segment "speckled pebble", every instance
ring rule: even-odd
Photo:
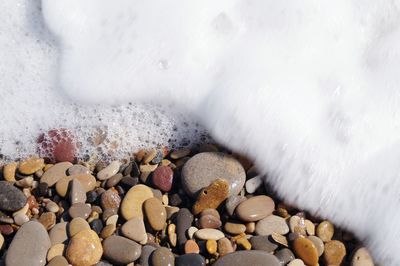
[[[334,234],[334,228],[332,223],[328,221],[322,221],[317,227],[316,234],[323,242],[327,242],[331,240]]]
[[[324,259],[328,266],[329,265],[340,265],[342,262],[346,254],[346,249],[343,243],[337,240],[332,240],[330,241],[325,243],[324,251],[323,255]]]
[[[99,238],[95,232],[89,228],[85,230],[81,231],[72,237],[68,245],[66,252],[66,257],[70,263],[76,266],[90,266],[97,263],[101,258],[103,253],[103,249]]]
[[[202,240],[210,240],[208,239],[218,240],[224,237],[224,234],[220,231],[216,229],[212,229],[208,228],[206,229],[201,229],[195,232],[195,237]]]

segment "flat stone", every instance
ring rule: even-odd
[[[106,182],[106,187],[109,188],[116,186],[122,179],[123,177],[124,176],[120,173],[118,173],[109,178]]]
[[[239,219],[243,221],[249,222],[253,222],[258,221],[272,214],[275,208],[274,201],[270,197],[263,195],[255,196],[248,199],[239,204],[236,208],[235,212]]]
[[[219,219],[212,215],[202,215],[198,221],[198,224],[199,228],[211,228],[215,229],[219,228],[222,224],[220,220],[221,219]]]
[[[178,211],[176,219],[177,221],[176,225],[177,237],[178,245],[183,245],[188,239],[186,233],[186,232],[192,225],[194,218],[192,214],[189,210],[185,208],[182,208]]]
[[[215,209],[228,197],[229,189],[229,185],[227,181],[223,179],[217,179],[211,183],[208,187],[204,188],[198,195],[197,201],[195,203],[193,207],[193,214],[196,215],[206,209],[211,208]]]
[[[278,245],[270,241],[268,236],[254,236],[249,239],[249,240],[252,246],[252,249],[256,250],[260,250],[265,251],[269,253],[273,253],[278,247]]]
[[[77,218],[72,219],[68,226],[68,232],[70,237],[72,237],[76,235],[78,233],[84,230],[90,229],[90,227],[87,221],[84,219],[80,217],[75,217]]]
[[[141,246],[135,242],[131,240],[124,237],[114,235],[109,237],[103,241],[104,257],[111,262],[115,264],[127,264],[133,262],[140,257],[141,253]]]
[[[193,197],[196,197],[199,192],[204,188],[208,186],[218,178],[223,178],[229,183],[229,196],[237,195],[244,186],[246,175],[242,165],[233,157],[223,153],[213,152],[203,152],[195,155],[186,162],[182,170],[181,179],[183,187],[188,194]]]
[[[18,214],[14,217],[15,224],[20,225],[21,225],[29,221],[29,217],[25,214],[20,213]]]
[[[299,258],[303,260],[305,264],[310,265],[316,265],[318,262],[318,258],[319,258],[317,249],[311,240],[308,239],[303,237],[299,237],[294,240],[293,247],[293,249],[297,256]]]
[[[246,265],[269,266],[281,266],[279,260],[274,256],[270,254],[263,251],[253,250],[247,251],[239,251],[227,254],[216,261],[212,266],[223,266]]]
[[[10,182],[14,182],[16,181],[15,176],[16,171],[18,163],[14,162],[10,162],[12,163],[6,164],[3,168],[3,176],[5,180]]]
[[[81,184],[85,192],[87,192],[91,191],[95,188],[96,184],[96,180],[94,176],[90,174],[77,174],[79,175],[66,176],[62,177],[56,184],[56,190],[58,194],[62,197],[66,197],[69,186],[70,181],[74,179],[78,180]]]
[[[374,263],[372,258],[368,250],[364,247],[357,249],[352,258],[351,262],[351,266],[374,266]]]
[[[103,248],[99,238],[95,232],[89,228],[85,230],[81,231],[72,237],[68,245],[66,252],[66,257],[70,263],[76,266],[90,266],[96,264],[101,259],[103,252]]]
[[[73,205],[72,205],[68,211],[69,215],[73,218],[80,217],[86,219],[88,218],[90,213],[91,213],[91,208],[87,204],[81,203],[77,203]]]
[[[153,230],[158,231],[162,230],[165,227],[166,223],[166,212],[165,208],[160,200],[156,198],[148,198],[143,204],[143,208],[148,222],[152,228]]]
[[[153,197],[153,193],[151,189],[145,185],[139,184],[140,185],[136,185],[130,189],[129,190],[126,194],[122,202],[120,210],[122,215],[124,219],[128,220],[134,217],[143,217],[142,205],[146,200]]]
[[[13,212],[18,210],[22,208],[26,205],[27,201],[27,198],[22,191],[15,187],[12,183],[5,181],[0,181],[0,210],[8,211],[12,211]]]
[[[332,240],[330,241],[325,243],[324,251],[323,256],[325,261],[327,265],[341,265],[342,262],[346,254],[346,249],[343,243],[337,240]]]
[[[142,266],[150,266],[151,264],[151,259],[150,261],[151,255],[156,249],[156,247],[150,245],[146,245],[142,247],[142,250],[141,255],[139,261],[139,265]]]
[[[45,212],[40,216],[38,220],[45,228],[47,230],[51,229],[55,224],[56,222],[56,217],[54,213],[50,212]]]
[[[282,235],[289,233],[289,227],[286,222],[286,220],[281,217],[274,215],[269,215],[256,223],[256,226],[255,231],[257,235],[270,235],[274,232],[279,234]]]
[[[173,181],[173,172],[171,168],[167,166],[158,166],[153,173],[152,178],[152,182],[154,186],[164,192],[167,192],[171,190]]]
[[[117,190],[114,188],[110,188],[105,192],[101,194],[101,205],[104,210],[107,209],[119,209],[121,203],[121,199],[119,195]]]
[[[199,230],[195,232],[195,237],[202,240],[218,240],[224,237],[224,234],[220,231],[216,229],[207,228],[205,229],[199,229]]]
[[[64,243],[65,244],[68,238],[67,231],[67,227],[68,223],[66,222],[56,223],[55,226],[49,231],[49,235],[51,243],[52,246],[58,244]]]
[[[34,221],[30,221],[22,225],[17,232],[10,245],[7,252],[6,259],[6,265],[21,265],[44,266],[46,263],[46,258],[47,252],[51,245],[49,237],[47,232],[43,225],[38,222]]]
[[[198,253],[200,252],[200,248],[198,244],[194,240],[190,239],[188,240],[187,240],[184,246],[184,250],[185,254],[192,253]]]
[[[221,257],[233,252],[234,252],[234,248],[231,241],[227,238],[225,237],[220,239],[219,239],[217,243],[218,247],[218,251]]]
[[[122,234],[126,237],[130,239],[143,244],[147,242],[147,236],[143,218],[139,217],[133,217],[122,225],[121,230]]]
[[[176,262],[176,266],[205,266],[206,264],[206,262],[203,256],[200,255],[195,253],[188,253],[190,254],[185,254],[178,257],[177,256]]]
[[[327,242],[331,240],[334,234],[334,227],[332,223],[328,221],[322,221],[317,227],[316,234],[323,242]]]
[[[62,256],[57,256],[52,259],[51,260],[47,265],[48,266],[68,266],[69,264],[66,258]]]
[[[308,236],[307,239],[308,239],[313,242],[313,243],[317,249],[318,255],[319,256],[321,256],[323,254],[324,250],[324,244],[323,242],[319,237],[315,236]]]
[[[275,252],[274,256],[275,255],[277,257],[281,264],[282,265],[286,265],[291,261],[295,259],[295,256],[291,250],[287,248],[285,248]]]
[[[261,176],[256,176],[246,181],[245,186],[247,193],[251,194],[255,192],[263,183],[263,180]]]
[[[228,233],[234,235],[238,235],[245,232],[246,230],[246,226],[243,224],[230,222],[226,222],[224,225],[224,230]]]
[[[161,248],[157,248],[153,253],[152,251],[151,258],[152,266],[174,266],[175,264],[175,258],[171,251],[168,248],[164,247],[159,247]]]
[[[237,195],[233,195],[235,196],[231,196],[226,200],[225,205],[227,213],[231,216],[233,216],[235,210],[238,205],[242,202],[246,200],[246,198],[245,196]]]
[[[51,187],[57,183],[60,179],[66,176],[66,170],[72,166],[72,163],[68,162],[60,162],[51,167],[46,171],[45,171],[40,180],[41,183],[47,183],[49,187]]]
[[[105,180],[111,177],[117,173],[119,171],[121,164],[119,161],[113,161],[106,167],[99,172],[97,174],[97,179],[100,180]]]
[[[18,167],[19,172],[25,175],[30,175],[43,168],[44,166],[44,159],[42,158],[32,157],[28,159],[21,162],[20,163]]]
[[[90,170],[86,167],[82,165],[76,164],[67,169],[67,172],[69,176],[73,175],[84,174],[90,174]]]
[[[85,203],[87,198],[86,196],[86,192],[81,184],[77,179],[73,179],[70,184],[71,184],[70,195],[70,201],[71,205],[72,205],[76,203]]]

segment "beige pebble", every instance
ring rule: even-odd
[[[29,221],[29,217],[25,214],[19,213],[21,214],[19,214],[14,217],[14,221],[15,223],[16,224],[20,226],[25,223]]]
[[[221,257],[233,252],[234,252],[234,249],[232,243],[228,238],[224,237],[220,239],[219,238],[217,245],[218,243],[218,253],[219,253]]]
[[[327,265],[341,265],[346,254],[346,249],[343,243],[337,240],[332,240],[330,241],[325,243],[324,251],[323,256],[325,261]]]
[[[147,151],[143,159],[143,163],[146,164],[150,163],[156,156],[157,154],[157,150],[155,149],[149,149],[151,150]]]
[[[248,199],[240,203],[236,208],[235,212],[239,219],[243,221],[249,222],[253,222],[258,221],[272,214],[274,210],[275,206],[274,201],[270,197],[263,195],[255,196]]]
[[[66,242],[68,238],[67,231],[68,223],[66,222],[59,222],[61,223],[57,223],[49,232],[49,235],[51,243],[51,245],[59,244],[62,243],[66,243]]]
[[[24,206],[24,207],[17,211],[13,213],[13,217],[14,217],[21,214],[26,214],[28,212],[29,208],[29,203],[26,203]]]
[[[138,217],[133,217],[133,218],[124,223],[121,228],[121,231],[124,236],[130,239],[140,243],[143,244],[147,242],[147,236],[145,226],[143,219],[144,218]]]
[[[144,213],[145,213],[148,223],[149,223],[153,230],[158,231],[162,230],[165,226],[167,216],[165,208],[160,200],[156,198],[148,198],[150,199],[145,200],[143,204]]]
[[[144,185],[140,184],[132,187],[126,194],[121,204],[121,206],[120,210],[122,215],[124,219],[128,220],[134,217],[143,217],[142,205],[146,200],[153,197],[153,193],[151,189]]]
[[[289,266],[305,266],[304,262],[300,259],[295,259],[291,261],[286,265]]]
[[[220,231],[216,229],[207,228],[203,229],[200,229],[194,233],[195,237],[202,240],[209,240],[211,239],[218,240],[224,237],[224,234]]]
[[[81,266],[88,266],[96,264],[100,259],[102,257],[103,251],[102,245],[99,238],[93,230],[87,229],[82,231],[81,231],[71,238],[66,251],[66,257],[72,265]]]
[[[249,222],[245,224],[246,228],[246,233],[250,233],[251,234],[255,232],[256,225],[255,222]]]
[[[307,219],[306,221],[305,219],[305,223],[306,231],[309,236],[311,236],[315,235],[315,227],[314,223]]]
[[[19,172],[25,175],[29,175],[34,173],[40,169],[42,169],[44,166],[44,159],[42,158],[32,157],[22,162],[21,161],[18,167]]]
[[[206,243],[206,248],[208,253],[212,255],[215,254],[216,254],[218,246],[217,241],[215,240],[207,240]]]
[[[53,201],[49,201],[46,205],[46,209],[50,212],[57,213],[59,210],[60,209],[58,205],[54,202]]]
[[[169,243],[172,245],[170,246],[176,247],[177,243],[177,235],[178,234],[174,233],[170,235],[169,236]]]
[[[105,239],[109,237],[114,234],[115,230],[116,232],[116,228],[115,224],[108,224],[110,225],[106,225],[103,229],[100,234],[101,238]]]
[[[334,227],[332,223],[328,221],[322,221],[317,227],[316,234],[323,242],[327,242],[331,240],[334,234]]]
[[[158,166],[159,165],[143,164],[141,165],[140,166],[140,171],[143,173],[149,173],[155,171]]]
[[[323,254],[324,250],[324,244],[323,242],[319,237],[315,236],[308,236],[307,238],[312,241],[315,246],[316,247],[318,252],[318,256],[321,256]]]
[[[271,237],[275,242],[280,244],[286,247],[288,247],[288,241],[286,237],[277,233],[273,232],[271,235]]]
[[[372,257],[368,251],[365,247],[364,247],[357,249],[357,250],[354,254],[351,261],[351,266],[374,266],[374,263]]]
[[[117,225],[117,223],[119,216],[116,214],[111,216],[106,220],[106,225],[112,224]]]
[[[266,217],[257,222],[256,225],[255,231],[257,235],[270,235],[274,232],[283,235],[287,234],[289,232],[289,228],[286,222],[286,220],[279,216],[274,215],[270,215]]]
[[[0,250],[2,250],[4,246],[4,242],[5,240],[3,235],[1,233],[0,235]]]
[[[191,226],[187,231],[187,232],[189,239],[193,239],[195,232],[197,232],[199,229],[197,227]]]
[[[90,174],[76,174],[78,175],[66,176],[62,177],[56,184],[56,189],[57,193],[62,197],[66,197],[69,186],[69,184],[71,180],[76,179],[80,182],[85,192],[91,191],[91,190],[95,189],[96,185],[96,180],[94,176]]]
[[[164,206],[167,206],[169,203],[169,199],[167,194],[163,194],[165,195],[162,195],[162,202]]]
[[[64,254],[66,247],[66,245],[62,244],[57,244],[53,246],[48,250],[47,257],[47,261],[49,261],[53,259],[54,257],[58,256],[62,256]]]
[[[233,235],[237,235],[245,232],[246,230],[246,226],[242,224],[238,223],[226,222],[224,226],[224,230],[228,233]]]
[[[45,228],[47,230],[51,229],[55,224],[56,222],[56,217],[54,213],[50,212],[45,212],[40,216],[38,220]]]
[[[41,183],[46,183],[51,187],[57,183],[60,179],[66,176],[66,170],[73,165],[69,162],[60,162],[62,163],[58,163],[51,167],[46,171],[45,171],[40,180]]]
[[[3,175],[5,180],[10,182],[14,182],[16,181],[15,176],[16,171],[17,167],[18,164],[16,162],[12,162],[10,163],[5,165],[3,169]]]
[[[106,167],[99,172],[97,174],[97,179],[103,181],[101,180],[105,180],[111,177],[117,173],[119,171],[121,164],[119,161],[113,161]]]
[[[69,224],[68,227],[69,236],[72,237],[74,236],[81,231],[88,229],[90,229],[90,227],[87,221],[84,219],[80,217],[77,217],[73,219],[72,220]]]
[[[175,233],[176,233],[176,225],[172,223],[173,224],[169,224],[167,228],[167,231],[168,235]]]
[[[32,176],[27,176],[29,177],[26,177],[22,179],[15,182],[15,185],[22,188],[28,188],[32,186],[34,180]]]

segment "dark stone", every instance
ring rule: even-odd
[[[172,206],[180,206],[182,203],[182,197],[177,193],[173,193],[175,194],[170,194],[169,197],[169,204]]]
[[[127,187],[128,188],[132,187],[138,184],[139,182],[139,178],[137,177],[126,176],[121,179],[120,184],[121,184]]]
[[[160,166],[156,168],[156,169],[153,173],[152,177],[152,181],[153,185],[159,189],[164,192],[167,192],[171,190],[173,181],[173,172],[171,168],[167,166]]]
[[[125,169],[124,168],[123,174],[124,176],[128,176],[139,177],[140,173],[139,167],[135,161],[131,161]]]
[[[92,203],[96,201],[98,196],[98,195],[96,191],[93,190],[86,193],[87,200],[85,201],[88,203]]]
[[[255,250],[250,250],[246,251],[237,251],[226,255],[217,260],[212,266],[233,266],[246,265],[269,266],[281,266],[279,260],[273,255],[263,251]]]
[[[206,262],[203,256],[193,253],[188,254],[182,255],[176,258],[176,266],[205,266],[206,264]]]
[[[38,197],[43,197],[47,196],[48,192],[48,190],[49,188],[47,183],[39,183],[39,184],[35,191],[36,193],[34,194]]]
[[[10,235],[14,232],[14,230],[12,226],[8,224],[1,224],[0,227],[0,233],[3,235],[9,236]]]
[[[118,173],[114,175],[107,180],[106,181],[106,187],[109,188],[116,186],[121,180],[123,177],[124,176],[120,173]]]
[[[285,265],[286,265],[291,261],[295,259],[295,256],[291,250],[287,248],[285,248],[276,252],[275,255],[277,257],[280,262],[282,266]]]
[[[146,245],[144,246],[143,246],[140,258],[139,260],[139,264],[142,266],[147,266],[151,265],[150,260],[151,255],[156,248],[156,247],[150,245]]]
[[[101,234],[100,233],[102,230],[104,226],[103,227],[103,223],[100,219],[96,219],[94,220],[90,223],[90,225],[91,229],[97,233],[97,234]]]
[[[24,207],[27,202],[27,199],[23,192],[17,188],[13,186],[13,184],[6,181],[0,181],[0,210],[11,211],[13,212],[18,210]]]
[[[181,208],[178,212],[176,217],[177,233],[177,240],[179,247],[183,247],[182,246],[188,239],[186,233],[186,232],[190,227],[192,225],[194,218],[191,212],[186,208]]]
[[[271,253],[277,249],[279,245],[272,242],[269,240],[269,236],[254,236],[249,239],[252,246],[252,249],[256,250],[260,250],[265,251]]]

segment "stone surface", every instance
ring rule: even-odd
[[[227,213],[231,216],[233,216],[235,210],[238,205],[242,202],[246,200],[246,198],[245,196],[237,195],[233,195],[235,196],[231,196],[226,200],[225,205],[225,206]]]
[[[297,257],[303,260],[305,264],[310,265],[316,265],[318,262],[318,258],[319,258],[317,249],[311,240],[308,239],[303,237],[299,237],[294,240],[293,247],[295,253],[296,253]]]
[[[198,254],[192,253],[188,254],[186,254],[179,256],[176,260],[176,266],[205,266],[206,264],[204,257]]]
[[[90,266],[96,264],[100,259],[102,257],[103,251],[102,245],[99,238],[95,232],[89,228],[85,230],[81,231],[71,238],[66,251],[66,257],[70,263],[76,266]]]
[[[122,202],[121,206],[120,211],[123,217],[127,220],[128,220],[134,217],[143,217],[142,204],[143,206],[144,201],[148,199],[153,197],[153,193],[151,189],[145,185],[139,184],[140,185],[136,185],[130,189],[129,190],[126,194]]]
[[[158,231],[162,230],[164,227],[166,223],[166,212],[165,208],[160,200],[156,198],[149,198],[143,203],[143,207],[145,215],[146,215],[147,221],[149,223],[153,230]]]
[[[212,266],[224,266],[245,265],[269,266],[281,266],[279,260],[274,256],[270,254],[263,251],[253,250],[247,251],[239,251],[232,253],[226,255],[217,260]]]
[[[110,225],[106,225],[101,232],[100,235],[103,239],[105,239],[111,236],[116,230],[116,225],[114,224],[108,224]]]
[[[121,203],[121,199],[119,195],[117,190],[115,188],[111,188],[101,194],[101,205],[103,209],[103,210],[108,209],[119,209]]]
[[[317,248],[318,256],[321,256],[323,254],[324,250],[324,244],[322,240],[316,236],[308,236],[307,238],[311,241],[312,241],[316,248]]]
[[[109,178],[106,182],[106,187],[109,188],[116,186],[122,179],[123,177],[124,176],[120,173],[118,173]]]
[[[185,254],[194,253],[199,253],[200,251],[200,249],[198,245],[195,240],[190,239],[188,240],[187,240],[184,246],[184,250]]]
[[[80,217],[86,219],[88,218],[90,213],[91,213],[91,208],[87,204],[81,203],[77,203],[73,205],[72,205],[68,211],[68,212],[72,219],[73,218]]]
[[[270,253],[274,252],[278,247],[278,245],[270,241],[268,236],[254,236],[249,239],[249,240],[252,245],[252,249],[257,250],[261,250]]]
[[[153,173],[152,178],[152,182],[154,186],[164,192],[167,192],[171,190],[173,181],[173,172],[171,168],[167,166],[160,166],[156,168],[156,169]]]
[[[211,208],[215,209],[228,197],[229,189],[229,185],[227,181],[223,179],[217,179],[211,183],[208,187],[204,188],[198,195],[197,200],[193,206],[193,214],[196,215],[206,209]]]
[[[141,254],[139,261],[139,265],[144,266],[150,266],[151,264],[151,259],[150,261],[151,255],[156,249],[156,247],[150,245],[146,245],[142,247],[142,251]]]
[[[323,256],[325,261],[327,265],[341,265],[342,262],[346,254],[346,249],[343,243],[337,240],[332,240],[330,241],[325,243],[324,251]]]
[[[87,192],[91,191],[95,188],[96,184],[96,180],[94,176],[90,174],[77,174],[79,175],[66,176],[61,178],[56,184],[56,189],[57,193],[62,197],[66,197],[69,186],[70,181],[74,179],[78,180],[81,184],[85,192]]]
[[[216,240],[207,240],[206,243],[206,248],[208,253],[211,254],[216,254],[216,253],[218,249],[218,245]]]
[[[323,242],[327,242],[331,240],[334,234],[334,228],[332,223],[328,221],[322,221],[317,227],[316,234]]]
[[[247,192],[251,194],[255,192],[257,189],[258,188],[263,184],[263,180],[261,176],[256,176],[246,181],[245,186]]]
[[[157,248],[151,255],[151,260],[152,266],[174,266],[175,264],[175,258],[171,251],[168,248],[164,247],[159,247],[161,248]]]
[[[226,222],[224,225],[224,230],[230,234],[237,235],[245,232],[246,230],[246,226],[243,224],[238,223]]]
[[[351,262],[351,266],[374,266],[374,263],[372,258],[370,254],[366,248],[364,247],[357,249],[354,253]]]
[[[191,226],[194,218],[192,214],[189,210],[185,208],[182,208],[178,211],[176,219],[177,221],[176,228],[178,245],[182,245],[187,241],[187,237],[186,232]]]
[[[272,214],[274,210],[275,206],[274,201],[270,197],[263,195],[255,196],[248,199],[239,204],[236,208],[235,212],[239,219],[243,221],[249,222],[258,221]]]
[[[281,217],[274,215],[269,215],[256,223],[256,226],[255,231],[257,235],[270,235],[274,232],[283,235],[287,234],[289,231],[289,227],[286,222],[286,220]]]
[[[90,227],[87,221],[84,219],[80,217],[77,217],[73,219],[72,220],[68,225],[68,232],[70,237],[72,237],[76,235],[78,233],[84,230],[90,229]]]
[[[3,169],[3,176],[5,180],[10,182],[14,182],[16,181],[15,176],[16,171],[18,163],[14,162],[13,162],[6,164]]]
[[[285,248],[275,252],[274,256],[275,255],[277,257],[281,264],[282,265],[286,265],[291,261],[295,259],[295,256],[291,250],[287,248]]]
[[[220,220],[214,216],[212,215],[206,214],[208,215],[202,215],[198,221],[198,224],[199,228],[211,228],[215,229],[219,228],[222,224]]]
[[[76,203],[85,203],[87,198],[86,196],[86,192],[79,181],[77,179],[73,179],[70,183],[71,188],[70,191],[70,201],[71,205],[75,204]]]
[[[90,174],[90,170],[86,167],[82,165],[76,164],[67,169],[67,173],[70,177],[72,175],[85,174]]]
[[[47,230],[51,229],[55,224],[56,222],[56,215],[54,213],[50,212],[45,212],[40,216],[38,220],[45,228]]]
[[[66,222],[60,222],[62,223],[57,223],[49,232],[50,242],[51,240],[51,245],[54,245],[63,243],[65,244],[68,238],[67,233],[67,229],[68,223]]]
[[[51,245],[49,236],[46,230],[43,225],[35,221],[30,221],[21,226],[12,241],[9,247],[6,257],[6,265],[12,266],[15,265],[23,265],[42,266],[46,264],[46,258],[47,252]]]
[[[219,239],[217,243],[218,245],[218,251],[221,257],[233,252],[234,252],[234,249],[232,243],[228,238],[224,237],[224,238]]]
[[[50,168],[46,171],[45,171],[40,180],[41,183],[47,183],[49,187],[51,187],[57,183],[60,179],[66,176],[66,170],[73,165],[69,162],[61,162],[56,164]]]
[[[19,172],[25,175],[30,175],[43,168],[44,166],[44,159],[42,158],[32,157],[28,159],[21,162],[20,163],[18,167]]]
[[[147,236],[145,226],[143,220],[143,218],[139,217],[133,217],[133,218],[124,223],[121,228],[121,231],[124,236],[130,239],[143,244],[147,241]]]
[[[141,253],[141,246],[135,242],[131,240],[124,237],[112,235],[103,241],[104,257],[112,263],[115,264],[127,264],[133,262],[140,257]]]
[[[63,244],[57,244],[53,246],[48,250],[47,257],[47,261],[49,261],[55,257],[60,256],[62,256],[66,248],[67,247]]]
[[[202,240],[210,240],[208,239],[218,240],[224,237],[224,235],[221,231],[214,229],[207,228],[205,229],[201,229],[195,232],[195,237]]]
[[[117,173],[119,171],[121,164],[119,161],[113,161],[106,167],[99,172],[97,174],[97,179],[100,180],[105,180],[111,177]]]
[[[18,210],[24,207],[27,202],[27,197],[18,188],[14,187],[12,183],[5,181],[0,181],[0,210],[8,211],[12,211],[13,212]]]
[[[183,167],[181,180],[183,187],[188,194],[193,197],[196,197],[199,192],[204,188],[208,186],[218,178],[223,178],[229,183],[229,196],[237,195],[244,186],[246,175],[242,165],[234,158],[226,154],[214,152],[205,152],[197,154],[187,161]]]
[[[62,256],[57,256],[55,257],[50,261],[49,262],[47,265],[48,266],[68,266],[69,264],[66,258]]]

